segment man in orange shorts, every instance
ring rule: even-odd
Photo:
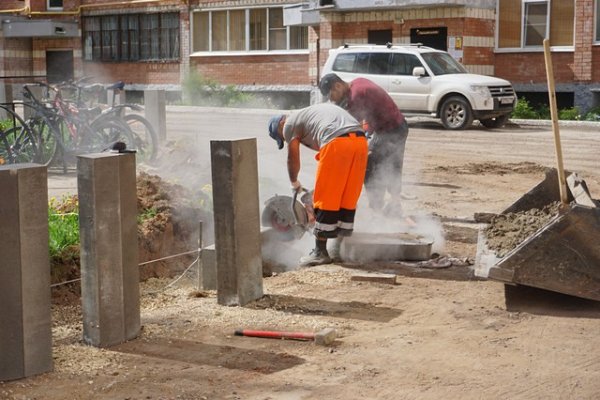
[[[331,259],[327,249],[327,239],[336,238],[332,251],[332,256],[338,259],[342,238],[352,234],[357,203],[361,192],[367,166],[368,146],[365,134],[360,123],[342,108],[330,103],[321,103],[298,110],[289,116],[279,115],[270,119],[268,127],[270,137],[277,141],[279,150],[284,147],[284,143],[288,144],[287,168],[293,191],[299,191],[303,188],[298,179],[300,167],[300,144],[317,151],[315,158],[318,162],[313,200],[316,221],[314,229],[316,240],[315,247],[309,255],[301,258],[300,265],[309,266],[331,263]]]

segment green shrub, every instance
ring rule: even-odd
[[[196,72],[190,72],[184,79],[182,83],[185,102],[192,105],[213,106],[225,107],[230,106],[239,106],[251,102],[254,97],[250,94],[241,92],[232,85],[222,85],[214,79],[207,78]]]
[[[51,258],[60,258],[64,252],[72,246],[79,244],[79,226],[78,203],[76,197],[66,197],[59,201],[53,198],[50,200],[48,210],[49,217],[48,221],[49,227],[49,249]]]
[[[518,99],[516,106],[511,115],[511,118],[518,119],[539,119],[539,115],[530,105],[526,98],[523,97]]]
[[[583,120],[590,121],[600,121],[600,107],[596,107],[591,109],[583,116]]]
[[[572,108],[568,108],[560,110],[559,109],[558,115],[558,119],[561,120],[580,120],[581,118],[580,112],[578,108],[576,107],[570,107]]]
[[[549,106],[545,104],[540,104],[542,105],[539,105],[536,111],[537,114],[539,119],[550,120],[551,118],[551,113],[550,108]]]

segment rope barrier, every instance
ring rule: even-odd
[[[173,284],[183,276],[195,263],[199,261],[199,254],[201,250],[199,247],[198,249],[180,253],[173,255],[167,256],[153,260],[148,261],[138,264],[138,267],[144,266],[153,263],[178,257],[186,255],[194,254],[198,253],[198,256],[184,271],[180,277],[179,277],[173,282],[164,288],[168,287]],[[76,282],[81,281],[81,278],[71,280],[67,281],[50,285],[51,288],[60,286]]]

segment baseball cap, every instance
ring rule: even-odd
[[[337,74],[333,73],[328,73],[322,77],[319,83],[319,87],[320,91],[323,96],[328,97],[331,90],[331,87],[337,82],[343,82],[342,80]]]
[[[284,142],[283,140],[278,133],[278,128],[280,121],[286,116],[284,115],[279,115],[272,117],[269,121],[268,126],[269,136],[275,140],[276,140],[278,147],[279,151],[280,150],[284,147]]]

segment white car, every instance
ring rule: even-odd
[[[510,82],[494,77],[469,73],[466,68],[446,52],[419,45],[347,45],[330,50],[330,54],[321,74],[335,73],[347,83],[358,77],[364,77],[378,84],[388,92],[404,114],[425,114],[439,118],[446,128],[456,130],[468,128],[476,118],[486,127],[493,128],[504,126],[516,104],[517,97]]]

